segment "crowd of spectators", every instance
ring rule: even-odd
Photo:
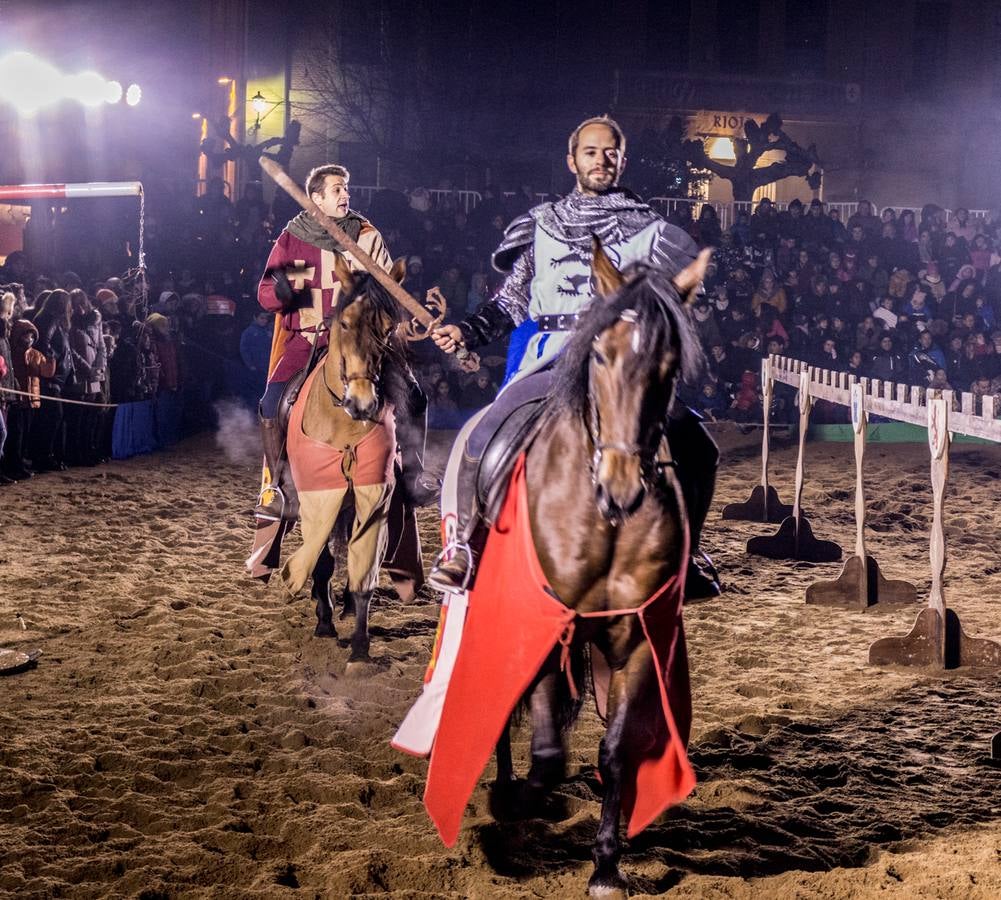
[[[765,199],[724,231],[708,203],[693,218],[686,204],[670,217],[702,246],[715,247],[703,294],[691,310],[709,362],[704,383],[685,387],[684,399],[711,418],[754,424],[762,420],[759,374],[763,355],[781,354],[879,379],[972,392],[977,398],[1001,391],[1001,213],[974,219],[962,208],[949,217],[937,206],[879,214],[864,200],[847,222],[817,200],[806,206],[796,200],[781,212]],[[0,446],[0,472],[4,481],[70,465],[92,465],[111,454],[111,412],[105,406],[47,403],[45,397],[109,404],[173,397],[183,399],[186,431],[212,424],[214,400],[231,393],[253,406],[265,380],[274,322],[257,306],[256,287],[273,239],[297,211],[280,191],[272,207],[263,201],[260,185],[251,182],[235,205],[226,197],[221,180],[213,180],[203,196],[165,205],[147,218],[148,300],[144,307],[138,287],[108,273],[125,271],[128,253],[93,254],[83,246],[55,261],[82,265],[55,275],[30,272],[24,253],[12,253],[0,273],[0,386],[22,392],[4,394]],[[406,257],[408,290],[420,297],[436,286],[448,303],[448,321],[460,320],[493,294],[501,279],[488,262],[509,221],[540,201],[528,186],[510,194],[491,187],[467,214],[458,192],[381,190],[353,203],[379,227],[394,257]],[[429,397],[431,427],[452,428],[493,399],[505,373],[504,345],[485,349],[481,371],[466,374],[425,342],[412,344],[416,370]],[[774,414],[794,417],[791,399],[777,390]],[[816,417],[838,422],[845,412],[820,405]]]
[[[762,421],[759,360],[767,354],[783,354],[822,367],[877,379],[938,389],[972,392],[979,410],[982,396],[1001,394],[1001,212],[974,219],[962,208],[949,217],[939,206],[928,205],[918,211],[885,209],[880,215],[864,200],[847,222],[816,200],[806,207],[796,200],[781,212],[765,199],[723,232],[711,206],[703,206],[696,220],[685,210],[672,218],[702,245],[717,247],[705,283],[705,294],[693,308],[695,324],[708,356],[709,370],[704,383],[688,389],[687,400],[711,418],[728,418],[750,423]],[[818,403],[817,421],[842,422],[848,411]],[[792,415],[788,398],[780,396],[773,413]]]
[[[138,286],[121,278],[131,262],[128,231],[90,227],[77,206],[69,206],[51,223],[56,239],[51,271],[34,272],[24,252],[10,253],[0,271],[0,387],[7,389],[0,399],[0,484],[73,465],[95,465],[111,456],[114,405],[157,399],[184,410],[183,430],[189,432],[213,424],[215,400],[233,395],[253,408],[263,390],[271,348],[273,317],[258,307],[255,290],[274,238],[297,211],[280,192],[273,207],[263,201],[260,183],[249,183],[237,204],[227,199],[221,179],[212,179],[202,197],[169,198],[152,208],[145,221],[148,270],[145,306]],[[406,194],[383,190],[362,207],[379,226],[395,258],[407,257],[407,288],[419,296],[436,286],[447,299],[450,322],[459,319],[489,296],[499,281],[488,260],[510,218],[538,202],[527,188],[504,200],[490,190],[468,218],[458,203],[458,192],[432,195],[421,188]],[[480,373],[466,373],[441,361],[441,355],[415,344],[416,371],[429,397],[432,426],[452,428],[494,397],[504,370],[503,347],[486,356]]]

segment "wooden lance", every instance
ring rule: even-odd
[[[441,316],[436,317],[387,273],[329,216],[322,212],[307,194],[284,170],[279,164],[265,156],[260,156],[259,165],[271,179],[284,190],[325,229],[345,250],[349,251],[363,267],[397,302],[418,323],[428,332],[439,322],[445,311],[440,302]],[[479,367],[478,357],[460,344],[455,354],[462,367],[474,371]]]

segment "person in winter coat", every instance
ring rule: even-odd
[[[0,463],[1,465],[7,436],[8,407],[11,400],[15,399],[15,395],[3,393],[3,389],[16,390],[17,386],[13,371],[13,363],[9,341],[15,300],[15,296],[12,292],[0,290]],[[0,472],[0,484],[8,483],[14,480]]]
[[[33,472],[25,465],[24,456],[35,412],[41,405],[41,379],[54,377],[56,369],[56,360],[45,356],[33,346],[39,334],[37,328],[29,321],[21,319],[11,322],[10,343],[14,377],[19,390],[30,396],[16,396],[10,401],[8,413],[8,437],[4,456],[1,462],[5,476],[17,480],[29,477]]]
[[[74,363],[74,380],[72,386],[67,388],[65,396],[88,403],[100,402],[101,387],[107,365],[106,351],[102,333],[102,316],[82,290],[76,290],[71,293],[73,312],[70,342]],[[65,411],[67,461],[72,464],[94,465],[99,455],[97,447],[100,410],[94,406],[68,405]]]
[[[71,328],[72,310],[70,295],[65,290],[57,289],[51,292],[36,313],[33,321],[38,331],[38,348],[41,353],[56,360],[56,369],[51,377],[43,377],[41,381],[41,394],[55,399],[43,403],[32,425],[31,452],[34,469],[42,471],[65,468],[64,458],[64,405],[58,402],[69,387],[72,391],[75,380],[74,364],[69,336]]]

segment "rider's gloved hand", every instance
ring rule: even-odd
[[[284,308],[292,307],[295,296],[295,294],[284,270],[279,269],[272,272],[271,276],[275,286],[275,295]]]

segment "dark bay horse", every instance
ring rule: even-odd
[[[589,643],[608,664],[607,727],[599,749],[599,770],[604,788],[601,819],[593,854],[596,866],[588,884],[592,896],[625,896],[626,882],[619,869],[623,774],[631,756],[651,745],[650,719],[661,711],[660,682],[639,615],[615,613],[640,607],[674,576],[682,576],[687,564],[687,522],[682,492],[671,462],[664,435],[678,377],[695,375],[703,362],[700,344],[689,323],[685,302],[701,282],[710,253],[706,251],[672,280],[654,270],[637,268],[624,279],[596,243],[592,266],[597,292],[558,364],[556,383],[539,426],[527,447],[525,468],[530,525],[539,561],[556,597],[578,613],[568,653],[579,661]],[[569,686],[558,646],[544,665],[526,696],[533,727],[527,799],[539,799],[564,777],[565,751],[561,731],[566,724]],[[674,678],[682,698],[674,715],[680,739],[686,745],[691,719],[681,614],[682,591],[671,595],[672,608],[660,613],[674,623],[673,667],[663,675]],[[513,783],[507,733],[498,746],[498,795]]]
[[[348,581],[344,596],[344,613],[356,615],[348,666],[365,663],[369,659],[368,613],[387,545],[387,516],[394,486],[393,469],[396,452],[394,408],[407,401],[402,340],[395,334],[402,317],[396,301],[370,275],[352,273],[342,255],[337,254],[335,271],[342,290],[329,324],[329,348],[324,358],[304,383],[289,419],[287,443],[289,462],[299,497],[302,545],[282,566],[279,577],[290,594],[297,594],[312,576],[312,595],[317,604],[316,637],[336,637],[330,586],[335,564],[327,544],[342,507],[353,499],[354,513],[346,548]],[[400,282],[406,267],[399,259],[389,274]]]

